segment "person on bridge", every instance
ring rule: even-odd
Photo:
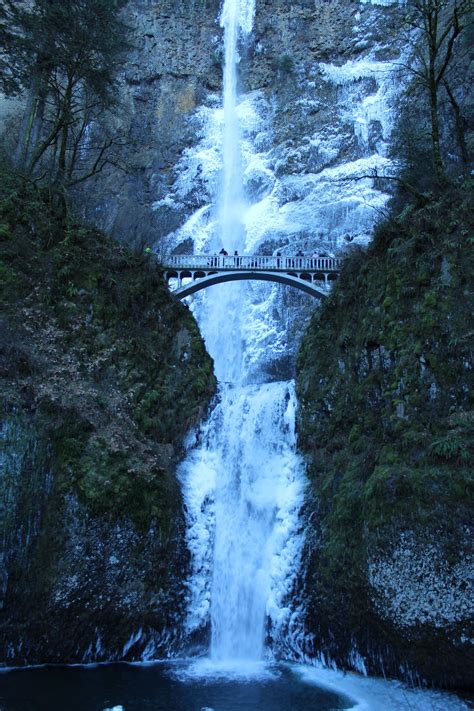
[[[240,258],[239,257],[238,252],[236,249],[234,252],[234,263],[236,267],[240,266],[241,262]]]
[[[226,256],[228,256],[228,252],[223,248],[222,248],[219,253],[219,255]]]

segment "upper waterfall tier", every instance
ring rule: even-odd
[[[221,17],[221,25],[224,29],[224,48],[223,107],[222,155],[222,178],[219,190],[219,221],[222,241],[233,251],[243,249],[245,238],[242,217],[245,207],[243,188],[243,175],[241,151],[241,133],[237,111],[237,66],[239,62],[238,43],[241,36],[247,35],[251,32],[255,7],[255,0],[225,0]]]

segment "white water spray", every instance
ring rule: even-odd
[[[285,628],[291,618],[288,603],[299,565],[302,543],[299,514],[303,501],[305,480],[301,463],[295,449],[295,397],[293,383],[283,382],[245,386],[242,381],[242,362],[245,357],[245,322],[252,314],[246,310],[245,284],[226,284],[211,288],[194,309],[208,348],[214,359],[216,374],[221,382],[220,401],[202,431],[200,446],[191,453],[180,469],[188,517],[188,542],[192,557],[192,574],[189,581],[189,606],[188,629],[190,633],[211,622],[211,657],[214,662],[255,661],[264,657],[266,623],[270,623],[274,634]],[[225,0],[220,21],[225,31],[224,122],[222,141],[222,177],[219,194],[220,238],[227,250],[243,250],[245,242],[243,219],[245,204],[242,185],[241,133],[237,113],[237,68],[239,61],[238,44],[251,30],[255,7],[255,0]]]

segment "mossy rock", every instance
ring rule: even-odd
[[[313,500],[317,502],[317,550],[307,553],[310,579],[309,598],[314,624],[339,663],[348,665],[352,642],[366,652],[374,671],[381,673],[376,656],[394,644],[393,670],[410,658],[409,642],[374,612],[368,579],[369,552],[375,546],[388,552],[389,541],[408,529],[448,550],[452,561],[462,562],[464,553],[462,541],[471,519],[474,412],[472,404],[474,347],[474,253],[467,237],[474,234],[472,208],[474,188],[467,179],[424,207],[411,207],[400,215],[381,225],[367,250],[357,249],[346,259],[338,283],[314,317],[300,347],[297,368],[299,445],[308,456]],[[452,656],[445,662],[458,680],[453,661],[458,655],[454,633],[424,630],[424,640],[434,636]],[[436,654],[419,644],[416,664],[423,662],[418,671],[430,679],[430,655]],[[371,644],[360,624],[363,618],[372,637]],[[438,683],[447,683],[448,675],[434,679]],[[320,619],[330,620],[323,631]]]

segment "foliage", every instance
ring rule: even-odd
[[[284,54],[279,58],[278,65],[279,68],[283,73],[290,74],[294,71],[295,65],[294,60],[292,56],[288,54]]]
[[[75,491],[94,512],[131,516],[137,525],[146,526],[154,519],[165,525],[180,498],[168,466],[185,433],[199,418],[214,390],[212,367],[196,325],[187,308],[171,297],[152,255],[134,252],[113,242],[94,229],[85,228],[59,209],[55,194],[2,169],[0,183],[0,223],[6,226],[0,241],[1,304],[2,316],[0,347],[3,399],[11,405],[34,410],[36,428],[52,446],[52,466],[64,492]]]

